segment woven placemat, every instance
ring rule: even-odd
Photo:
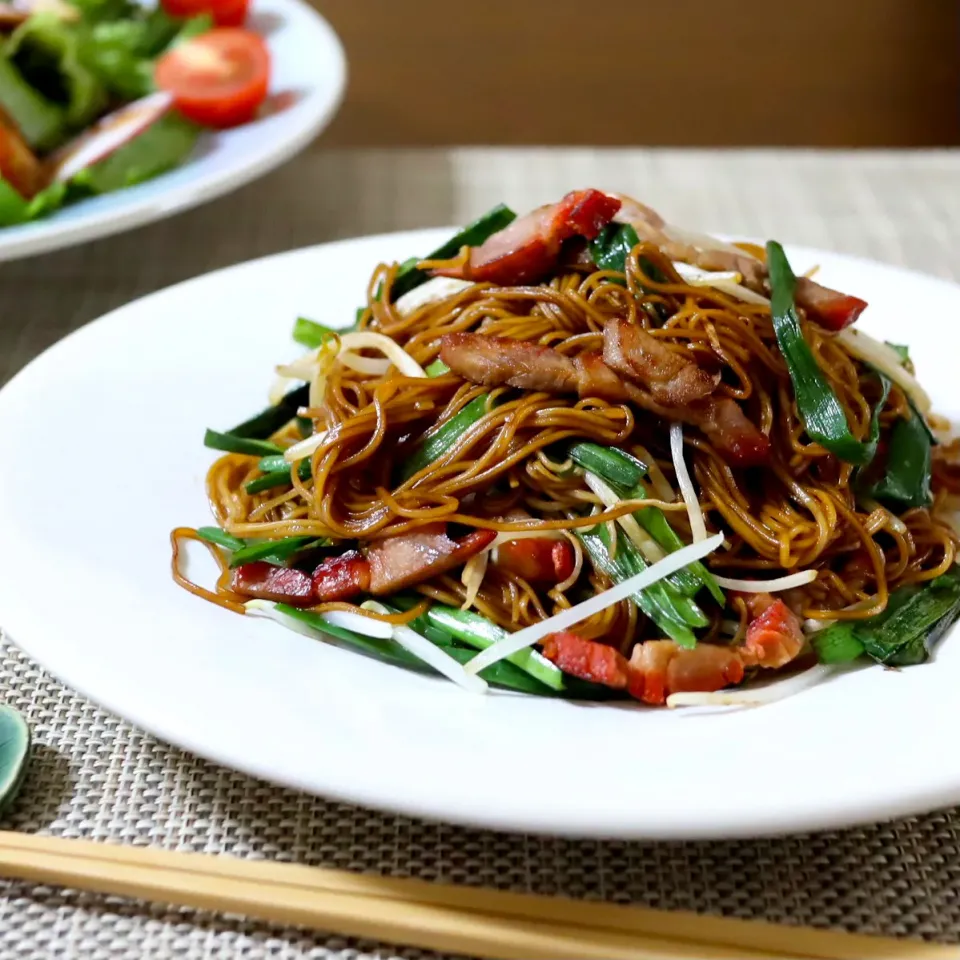
[[[23,794],[2,825],[22,830],[306,862],[355,870],[594,898],[895,935],[960,941],[960,811],[949,811],[881,826],[769,840],[667,844],[575,841],[475,831],[376,813],[278,788],[208,763],[158,742],[68,691],[8,642],[0,646],[0,698],[24,712],[34,730],[37,748]],[[6,297],[0,325],[0,382],[69,330],[136,296],[210,269],[286,248],[356,234],[462,221],[503,199],[523,209],[581,185],[613,186],[648,200],[685,225],[767,236],[867,255],[949,277],[960,274],[960,154],[679,153],[642,151],[480,150],[429,152],[326,152],[318,147],[288,167],[232,197],[159,225],[74,250],[0,267]],[[133,960],[174,957],[186,960],[427,957],[425,953],[26,884],[8,883],[0,901],[0,957],[22,960]]]

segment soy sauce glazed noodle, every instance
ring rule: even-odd
[[[208,471],[207,490],[218,527],[174,531],[174,573],[182,585],[235,611],[256,610],[403,666],[427,666],[474,690],[483,681],[525,692],[577,697],[629,695],[650,704],[765,702],[821,676],[826,666],[861,659],[901,665],[919,663],[958,613],[957,538],[949,519],[960,484],[955,445],[935,442],[929,405],[905,349],[879,343],[850,326],[867,304],[793,274],[779,245],[737,247],[674,228],[638,201],[586,189],[519,219],[501,206],[465,229],[426,261],[377,266],[353,331],[340,333],[300,320],[294,335],[312,351],[280,372],[291,391],[266,413],[226,434],[208,433],[207,444],[227,452]],[[195,586],[180,571],[176,545],[185,537],[207,540],[223,571],[214,591]],[[640,577],[643,585],[609,604],[610,587]],[[793,679],[732,693],[723,688],[782,675]],[[679,551],[680,571],[663,575],[664,557]]]

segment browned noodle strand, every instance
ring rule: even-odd
[[[378,621],[395,625],[404,625],[414,620],[425,612],[430,604],[425,600],[414,605],[408,610],[395,613],[382,613],[344,602],[337,601],[324,603],[311,608],[312,612],[321,613],[337,611],[355,613]]]
[[[203,540],[193,528],[176,528],[171,534],[171,566],[173,578],[176,583],[193,594],[208,600],[234,612],[244,614],[246,610],[243,604],[244,599],[230,592],[226,582],[227,566],[220,552],[212,545]],[[190,581],[181,570],[180,544],[182,540],[198,541],[208,548],[220,566],[222,575],[218,579],[216,592],[209,590]]]
[[[851,485],[852,469],[806,436],[767,306],[740,302],[719,291],[686,283],[658,248],[643,243],[627,257],[626,273],[568,271],[539,286],[498,287],[481,283],[403,314],[391,300],[397,265],[384,263],[373,272],[360,328],[390,335],[424,368],[437,358],[442,334],[469,330],[553,346],[570,355],[601,348],[603,326],[612,317],[630,317],[668,346],[721,373],[720,392],[735,399],[772,439],[772,463],[763,471],[733,471],[702,434],[687,428],[688,462],[710,530],[723,530],[727,543],[707,561],[716,571],[763,578],[811,568],[818,579],[790,593],[792,605],[818,619],[865,618],[883,609],[892,588],[937,577],[956,561],[957,538],[946,518],[960,486],[960,470],[944,449],[934,458],[934,506],[906,511],[897,521],[886,509],[858,502]],[[625,447],[650,460],[675,484],[665,422],[623,405],[471,384],[450,373],[426,379],[404,377],[395,371],[372,377],[335,363],[326,378],[324,406],[304,411],[327,436],[311,455],[313,477],[266,493],[249,495],[243,485],[258,475],[255,458],[229,454],[211,466],[206,486],[216,519],[228,532],[245,537],[321,536],[363,541],[409,531],[438,520],[501,532],[583,528],[646,508],[665,509],[681,536],[690,538],[683,503],[662,501],[648,482],[649,499],[604,510],[571,465],[560,463],[564,442],[575,439]],[[513,628],[532,623],[576,601],[566,594],[605,586],[588,568],[567,592],[547,589],[490,566],[473,607],[498,623]],[[845,411],[854,437],[866,438],[879,391],[875,376],[834,335],[804,320],[804,336]],[[405,480],[398,469],[423,442],[480,396],[488,396],[486,411],[445,453]],[[623,601],[581,625],[584,636],[608,636],[629,652],[633,639],[655,635],[631,603]],[[454,574],[444,574],[416,587],[422,596],[454,605],[463,603],[467,591]],[[884,429],[910,409],[903,391],[895,384],[880,420]],[[660,327],[652,322],[650,304],[665,304],[671,318]],[[742,637],[747,608],[732,598]],[[289,427],[275,438],[285,446],[297,439]],[[236,602],[228,591],[220,591],[225,606]],[[720,628],[720,618],[711,614],[711,634]]]

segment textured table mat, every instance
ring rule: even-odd
[[[23,711],[34,729],[37,748],[23,794],[3,826],[62,835],[290,860],[360,870],[882,933],[960,942],[960,811],[954,810],[880,826],[772,840],[667,844],[574,841],[481,832],[385,815],[284,790],[191,757],[152,739],[63,687],[7,642],[0,649],[0,698]],[[0,267],[4,304],[0,320],[0,383],[70,330],[139,295],[236,261],[311,243],[366,233],[465,221],[501,199],[523,209],[577,186],[604,186],[634,193],[683,225],[766,236],[855,253],[960,279],[960,152],[908,154],[539,150],[476,150],[396,153],[323,151],[322,144],[286,168],[229,198],[155,226],[69,251]],[[21,960],[132,960],[175,957],[187,960],[321,960],[428,956],[424,953],[21,883],[0,884],[0,957]]]

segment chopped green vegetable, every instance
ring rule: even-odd
[[[639,484],[648,471],[647,465],[624,451],[591,443],[582,442],[573,444],[568,448],[568,455],[581,467],[599,476],[608,483],[631,488]]]
[[[891,380],[881,373],[876,372],[881,385],[881,395],[872,411],[868,436],[866,442],[865,463],[871,463],[877,451],[880,433],[880,416],[889,396],[892,385]]]
[[[401,262],[398,266],[396,279],[404,278],[408,277],[417,265],[423,258],[416,256],[412,256]],[[419,282],[424,282],[424,279]],[[379,301],[379,294],[377,298]],[[394,299],[398,298],[396,295]]]
[[[672,553],[686,545],[672,527],[663,511],[653,508],[643,508],[632,515],[666,553]],[[683,592],[690,596],[694,595],[701,586],[706,588],[717,602],[722,605],[725,603],[725,596],[714,576],[701,561],[696,561],[671,576],[683,585]],[[647,493],[644,487],[638,483],[634,488],[614,489],[623,500],[639,500],[648,499]]]
[[[609,537],[604,526],[599,526],[587,531],[574,531],[586,550],[596,569],[610,579],[614,584],[618,584],[646,568],[647,564],[636,550],[629,550],[632,545],[626,537],[618,541],[618,549],[616,558],[611,557]],[[631,596],[633,600],[641,611],[653,620],[664,633],[682,647],[691,648],[696,645],[696,638],[685,619],[684,614],[675,604],[678,595],[668,591],[663,582],[659,582]],[[701,614],[704,626],[708,622]]]
[[[5,47],[5,53],[35,90],[52,102],[64,107],[66,124],[77,130],[89,125],[106,107],[108,99],[107,89],[96,75],[82,62],[80,54],[80,35],[74,25],[64,21],[54,13],[41,12],[34,14],[13,32]]]
[[[73,177],[72,183],[93,194],[102,194],[143,182],[179,165],[194,148],[200,127],[172,111],[151,124],[122,146],[98,162],[82,170]]]
[[[493,686],[518,692],[544,696],[556,695],[556,691],[541,683],[505,658],[480,671],[478,675]],[[462,665],[471,661],[476,655],[475,650],[452,644],[445,644],[437,639],[427,637],[434,643]]]
[[[282,454],[271,454],[261,458],[257,468],[264,474],[278,471],[284,469],[289,469],[290,465]]]
[[[373,657],[395,665],[422,672],[427,669],[423,662],[393,640],[371,637],[328,623],[321,615],[286,605],[278,602],[274,609],[312,630],[335,638]]]
[[[26,81],[12,62],[0,55],[0,107],[13,121],[31,148],[41,153],[53,149],[65,141],[69,134],[65,110],[44,97]]]
[[[634,227],[628,224],[610,223],[603,228],[597,238],[589,244],[590,253],[598,269],[626,273],[626,261],[629,254],[640,242]],[[655,265],[645,258],[640,258],[640,265],[649,278],[658,283],[665,283],[668,278]],[[668,311],[664,303],[643,303],[644,308],[659,322],[664,322],[668,317]]]
[[[440,359],[436,359],[425,368],[426,375],[431,378],[441,376],[449,372],[450,368]]]
[[[462,229],[442,245],[423,258],[411,258],[403,263],[399,268],[392,287],[392,297],[395,301],[404,294],[420,285],[429,279],[428,275],[415,267],[422,259],[437,260],[448,259],[457,255],[463,246],[477,247],[494,234],[505,228],[516,218],[516,214],[503,204],[499,204]]]
[[[292,472],[291,465],[284,462],[282,457],[271,456],[262,459],[260,468],[265,475],[248,482],[245,486],[246,493],[254,494],[278,487],[291,484]],[[312,461],[309,458],[299,461],[298,474],[301,480],[308,480],[312,475]],[[274,461],[276,460],[282,461],[285,465],[271,470],[264,470],[262,464],[266,461]]]
[[[291,470],[288,468],[284,470],[273,471],[247,482],[244,486],[246,492],[252,495],[282,486],[291,484],[292,474]]]
[[[865,620],[836,623],[812,636],[811,643],[823,662],[845,662],[856,657],[857,648],[878,662],[891,666],[904,666],[925,662],[931,647],[960,616],[960,568],[955,566],[946,574],[926,584],[912,584],[897,589],[890,596],[886,610],[882,613]]]
[[[864,654],[864,646],[856,636],[854,624],[849,621],[840,621],[810,636],[810,642],[820,662],[828,664],[836,664],[852,662]]]
[[[209,448],[232,453],[256,456],[260,457],[273,454],[281,454],[282,450],[278,445],[265,441],[237,435],[233,433],[220,433],[208,429],[205,434],[204,445]]]
[[[405,462],[401,470],[401,479],[405,481],[435,461],[453,447],[460,437],[486,414],[487,396],[483,395],[471,401],[458,411],[452,418],[426,437]]]
[[[908,346],[896,344],[886,341],[886,345],[896,352],[900,359],[902,364],[906,364],[910,359]]]
[[[473,650],[484,649],[506,632],[479,614],[435,604],[429,611],[412,622],[411,626],[434,643],[448,651],[457,650],[456,658],[464,664],[475,655]],[[625,696],[624,692],[566,674],[532,648],[502,661],[524,672],[537,683],[538,691],[542,696],[550,692],[565,695],[567,699],[592,701],[618,699]],[[389,605],[402,610],[408,610],[422,599],[418,596],[401,594],[390,598]],[[474,649],[468,651],[456,646],[458,642],[465,643]],[[480,675],[489,680],[488,675],[484,672]]]
[[[775,333],[793,384],[797,406],[808,434],[812,439],[845,461],[859,465],[868,463],[873,454],[870,444],[857,440],[850,431],[845,412],[835,393],[817,364],[816,358],[803,336],[795,302],[796,279],[781,245],[775,241],[769,241],[766,248],[771,292],[771,311]]]
[[[297,561],[306,553],[330,545],[330,541],[326,539],[303,536],[271,540],[260,540],[247,544],[234,552],[230,559],[230,566],[235,567],[258,561],[266,562],[276,566],[286,566]]]
[[[317,349],[330,337],[337,333],[332,328],[300,316],[296,321],[292,336],[296,342],[310,349]]]
[[[202,527],[197,529],[197,534],[204,540],[231,551],[237,551],[245,547],[246,543],[244,540],[237,538],[217,527]]]
[[[931,480],[931,468],[932,456],[929,432],[920,413],[914,409],[909,420],[899,419],[894,425],[891,432],[885,472],[881,478],[866,491],[879,501],[892,502],[908,507],[922,507],[932,503]]]
[[[664,608],[690,627],[701,628],[708,626],[710,621],[698,606],[685,591],[682,581],[678,581],[675,575],[670,575],[649,588],[658,595],[662,593],[666,600]],[[630,577],[648,568],[649,564],[636,545],[628,537],[624,536],[618,539],[617,558]],[[695,592],[700,583],[696,583],[691,592]]]
[[[867,624],[859,623],[858,636],[869,655],[880,662],[890,665],[908,665],[925,661],[929,654],[927,643],[933,644],[957,618],[960,608],[960,574],[955,566],[950,572],[909,594],[901,602],[888,604],[888,609]]]
[[[864,487],[862,480],[862,475],[874,458],[878,447],[880,432],[880,416],[889,396],[892,385],[892,381],[877,369],[873,370],[881,385],[881,396],[872,411],[868,436],[866,443],[868,459],[862,467],[857,467],[852,476],[852,483],[858,489],[869,494],[869,489]]]
[[[309,398],[309,385],[303,385],[286,394],[279,403],[264,410],[226,432],[232,436],[256,439],[265,439],[274,434],[296,416],[298,409],[306,404]]]
[[[599,270],[611,271],[625,273],[627,256],[641,242],[634,228],[628,224],[610,223],[605,226],[590,244],[589,249],[593,260]]]
[[[624,450],[590,443],[579,443],[572,446],[568,452],[572,459],[604,480],[621,500],[648,500],[648,495],[640,480],[647,471],[647,466]],[[706,587],[719,604],[724,605],[724,595],[715,578],[701,562],[697,561],[666,578],[685,596],[693,597],[702,585]],[[662,510],[650,507],[638,510],[632,515],[666,553],[674,552],[685,545],[673,529]]]
[[[433,670],[394,640],[370,637],[329,623],[318,614],[281,604],[275,604],[276,609],[314,631],[331,636],[372,657],[394,665],[432,674]],[[555,695],[554,691],[535,680],[510,662],[501,661],[480,672],[481,677],[493,686],[514,691],[544,696]],[[444,643],[439,637],[427,636],[433,643],[460,663],[465,664],[475,656],[475,651],[449,643]]]
[[[483,650],[507,636],[507,631],[477,613],[434,603],[422,618],[439,630],[479,650]],[[554,690],[561,691],[565,689],[564,676],[560,669],[532,648],[527,648],[505,658],[517,667]]]

